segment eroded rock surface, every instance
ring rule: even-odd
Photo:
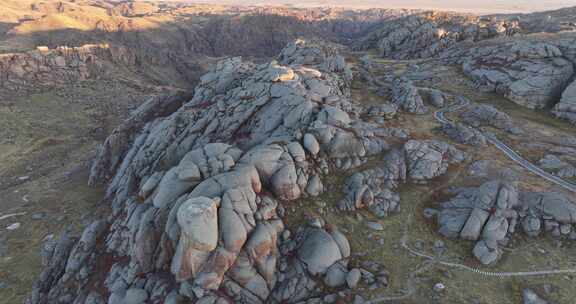
[[[452,47],[463,41],[478,41],[503,36],[512,36],[520,31],[517,21],[493,20],[481,19],[477,16],[455,13],[431,11],[418,13],[395,20],[387,21],[377,27],[356,44],[358,49],[375,48],[379,51],[382,57],[388,57],[396,59],[423,58],[431,57],[439,54],[443,51]]]
[[[51,49],[44,46],[39,47],[35,50],[21,53],[9,53],[0,55],[0,87],[9,90],[18,90],[29,89],[34,86],[52,86],[81,81],[100,76],[106,73],[106,62],[116,62],[120,64],[133,64],[132,59],[125,49],[111,47],[107,44],[91,44],[78,47],[69,47],[63,46]]]
[[[73,246],[70,253],[62,251],[52,258],[46,275],[39,280],[30,303],[42,303],[63,297],[79,302],[100,298],[112,303],[177,300],[187,298],[200,303],[216,301],[224,303],[293,303],[308,298],[317,291],[311,276],[324,276],[335,263],[343,263],[350,254],[350,246],[345,236],[337,228],[322,221],[298,232],[291,238],[282,218],[284,203],[303,197],[320,195],[324,190],[322,176],[339,169],[348,169],[361,166],[369,157],[390,150],[387,138],[407,136],[401,130],[384,128],[359,119],[362,109],[350,102],[350,85],[352,74],[335,47],[328,44],[299,40],[287,46],[276,61],[259,65],[234,58],[222,60],[208,73],[202,77],[193,97],[178,108],[179,102],[151,101],[142,106],[130,120],[116,130],[101,149],[91,173],[91,183],[109,180],[107,199],[112,204],[112,215],[105,221],[96,222],[86,230],[79,243],[60,241]],[[454,153],[448,145],[430,142],[421,144],[441,158],[427,160],[413,155],[415,178],[430,168],[428,176],[444,173],[446,167],[443,155]],[[95,293],[82,287],[95,279],[107,293]],[[107,268],[94,267],[106,262]]]
[[[515,40],[511,42],[502,42],[488,43],[482,46],[454,49],[443,53],[442,57],[449,62],[462,64],[463,71],[472,81],[476,89],[487,92],[495,92],[520,105],[532,109],[544,109],[556,105],[554,112],[557,116],[570,119],[571,115],[571,89],[565,90],[572,80],[575,73],[574,66],[576,61],[574,39],[558,37],[554,39],[526,40]],[[563,93],[565,97],[563,102],[559,102]]]
[[[453,192],[457,195],[449,201],[441,204],[442,209],[438,214],[439,233],[449,238],[459,238],[476,242],[473,252],[474,256],[483,264],[493,264],[498,261],[502,254],[501,246],[507,243],[510,237],[519,229],[530,236],[536,236],[546,230],[553,235],[567,237],[571,232],[576,221],[576,204],[564,195],[552,192],[541,193],[525,192],[519,191],[516,182],[507,178],[489,181],[476,188],[458,188]]]
[[[478,128],[484,126],[489,126],[509,132],[516,135],[522,131],[514,125],[512,120],[509,115],[501,111],[490,105],[483,104],[479,105],[475,104],[468,107],[460,116],[461,121],[475,128]]]
[[[420,114],[424,114],[428,112],[428,107],[424,103],[419,91],[410,80],[401,77],[393,80],[392,85],[392,102],[394,103],[404,110],[410,113]]]
[[[567,120],[576,125],[576,81],[574,81],[565,89],[563,93],[559,103],[556,104],[552,112],[556,116]]]
[[[390,151],[383,159],[383,165],[354,174],[346,180],[343,192],[347,195],[338,204],[339,209],[351,211],[364,208],[368,209],[377,216],[384,217],[400,211],[400,197],[396,190],[399,185],[407,181],[418,183],[425,183],[445,173],[450,164],[456,164],[465,160],[467,154],[444,142],[431,140],[422,141],[410,140],[405,144],[403,149]]]
[[[472,128],[460,123],[450,123],[446,124],[443,124],[441,128],[444,133],[453,140],[459,143],[465,144],[469,144],[475,146],[482,146],[486,144],[486,138],[481,132],[476,129]]]

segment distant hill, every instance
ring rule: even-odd
[[[462,11],[485,14],[498,13],[523,13],[556,9],[576,5],[575,1],[571,0],[543,0],[539,1],[527,0],[509,0],[505,1],[499,0],[472,1],[450,0],[389,0],[385,1],[379,0],[300,0],[293,1],[291,0],[273,0],[269,1],[255,0],[197,0],[193,1],[181,0],[175,0],[181,2],[214,3],[241,5],[283,5],[299,7],[324,6],[372,7],[395,8],[428,9],[436,9]]]

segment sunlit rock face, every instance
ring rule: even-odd
[[[179,243],[175,255],[172,260],[172,271],[179,281],[188,279],[196,275],[209,256],[210,252],[217,248],[218,242],[218,218],[217,214],[218,202],[205,197],[197,197],[185,201],[179,208],[177,215],[178,222],[181,232]]]

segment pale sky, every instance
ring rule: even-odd
[[[274,0],[270,1],[256,0],[187,0],[187,2],[206,3],[238,4],[249,5],[272,5],[276,4],[308,7],[313,6],[346,6],[363,7],[406,8],[439,9],[447,10],[466,11],[480,14],[485,13],[498,13],[529,12],[556,9],[569,6],[576,6],[576,0],[362,0]]]

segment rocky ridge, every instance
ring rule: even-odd
[[[467,55],[458,57],[464,58],[462,64],[464,73],[471,78],[477,89],[484,91],[493,91],[501,94],[508,99],[523,106],[533,109],[542,109],[554,105],[574,74],[573,58],[565,57],[562,48],[550,43],[514,42],[496,46],[472,48]]]
[[[0,88],[11,90],[19,90],[35,86],[51,86],[86,80],[90,78],[96,78],[106,73],[106,62],[113,62],[125,64],[134,64],[134,59],[120,49],[111,48],[106,43],[96,45],[86,45],[79,47],[59,47],[52,49],[45,47],[39,47],[35,50],[24,53],[16,53],[0,54],[0,72],[2,76],[0,80]]]
[[[519,31],[518,23],[514,21],[500,20],[485,20],[477,16],[464,14],[432,11],[416,13],[396,20],[384,22],[357,43],[356,48],[361,50],[370,49],[377,49],[383,57],[388,57],[396,59],[427,58],[437,55],[463,41],[479,41],[494,38],[500,36],[512,36]]]
[[[95,300],[122,303],[144,299],[174,303],[184,298],[206,301],[232,301],[236,303],[285,302],[294,303],[311,297],[318,290],[310,276],[324,275],[333,264],[349,257],[350,249],[345,236],[334,226],[313,221],[308,228],[291,234],[282,220],[284,202],[323,193],[322,175],[334,170],[359,166],[371,155],[379,154],[389,149],[386,138],[393,135],[388,131],[357,119],[360,109],[349,101],[350,72],[343,59],[332,46],[298,40],[284,49],[274,62],[258,65],[234,57],[220,62],[202,78],[192,99],[168,116],[145,114],[164,103],[151,101],[143,105],[132,120],[119,128],[104,145],[92,172],[92,183],[111,176],[107,193],[113,212],[108,219],[95,222],[86,229],[79,242],[63,235],[51,255],[51,259],[34,289],[28,303],[43,303],[63,298],[79,303]],[[143,126],[136,136],[125,136],[126,132]]]

